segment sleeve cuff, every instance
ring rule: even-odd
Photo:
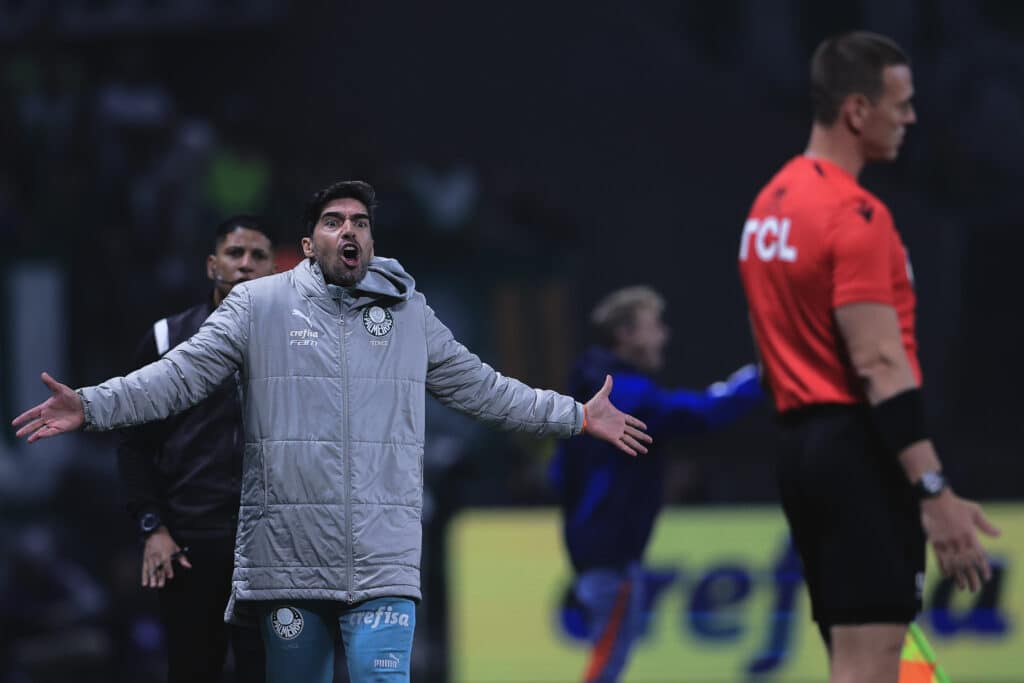
[[[75,390],[82,403],[84,418],[83,431],[96,431],[95,424],[93,417],[91,403],[87,397],[84,388],[80,388]]]
[[[856,288],[838,292],[833,295],[832,307],[837,308],[844,305],[859,303],[878,303],[890,306],[894,306],[893,296],[891,291],[882,289]]]
[[[580,434],[583,432],[584,422],[584,409],[583,404],[577,401],[575,404],[575,409],[576,415],[571,436],[575,436]]]

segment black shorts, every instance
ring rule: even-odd
[[[783,433],[778,464],[778,475],[783,505],[803,567],[810,594],[814,619],[822,626],[879,623],[910,623],[921,608],[926,553],[925,535],[921,525],[919,506],[896,457],[886,451],[872,425],[868,406],[815,405],[785,414],[778,419]]]

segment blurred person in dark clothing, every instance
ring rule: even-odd
[[[230,639],[238,681],[263,681],[264,657],[258,629],[224,624],[224,609],[230,595],[240,491],[244,437],[237,381],[233,375],[207,398],[186,411],[162,421],[125,430],[118,451],[119,470],[129,510],[144,541],[141,586],[158,589],[161,616],[167,635],[168,675],[171,682],[219,681]],[[145,335],[134,358],[134,367],[141,367],[162,357],[167,351],[194,334],[236,284],[271,274],[274,269],[273,246],[258,218],[240,214],[223,221],[216,229],[213,253],[207,257],[207,275],[214,287],[208,299],[185,311],[157,321]]]
[[[643,629],[647,575],[641,563],[658,513],[662,507],[666,460],[662,447],[652,447],[645,458],[627,458],[602,442],[591,441],[564,442],[553,460],[550,475],[561,501],[564,537],[575,575],[570,602],[582,608],[593,650],[583,681],[589,683],[617,681],[628,661],[630,650]],[[657,385],[652,377],[664,366],[664,349],[670,333],[662,318],[664,299],[650,287],[634,286],[611,292],[595,308],[590,317],[600,342],[586,351],[572,369],[569,392],[576,397],[589,395],[603,384],[607,375],[613,376],[615,403],[645,422],[651,435],[659,439],[674,435],[691,435],[725,427],[764,400],[755,365],[745,365],[723,382],[717,382],[705,390],[669,389]]]
[[[916,296],[909,258],[887,206],[859,184],[858,177],[865,164],[896,160],[908,127],[916,122],[909,58],[895,42],[877,34],[854,32],[826,39],[811,60],[812,128],[806,151],[789,161],[758,194],[742,231],[738,261],[754,334],[781,427],[778,473],[782,505],[802,561],[814,617],[829,650],[831,682],[896,681],[906,629],[922,606],[927,541],[932,544],[942,574],[955,577],[958,586],[976,591],[992,572],[977,533],[998,534],[978,505],[955,495],[943,476],[939,459],[925,423],[915,319]]]

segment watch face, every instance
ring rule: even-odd
[[[145,513],[140,520],[140,528],[147,533],[156,529],[160,523],[160,517],[155,513]]]
[[[922,486],[928,493],[935,494],[940,493],[944,486],[944,479],[940,472],[927,472],[922,475],[920,482]]]

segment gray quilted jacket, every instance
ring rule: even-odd
[[[225,617],[233,622],[250,620],[249,601],[314,599],[356,602],[387,595],[420,599],[421,518],[425,391],[445,404],[498,427],[540,435],[571,436],[581,431],[582,405],[565,395],[531,388],[494,370],[456,341],[415,288],[413,280],[393,259],[374,258],[364,279],[352,290],[326,285],[319,268],[305,260],[291,271],[238,285],[192,338],[168,352],[162,359],[121,378],[79,390],[85,406],[87,429],[109,429],[161,419],[195,404],[237,370],[241,374],[246,442],[232,593]]]

